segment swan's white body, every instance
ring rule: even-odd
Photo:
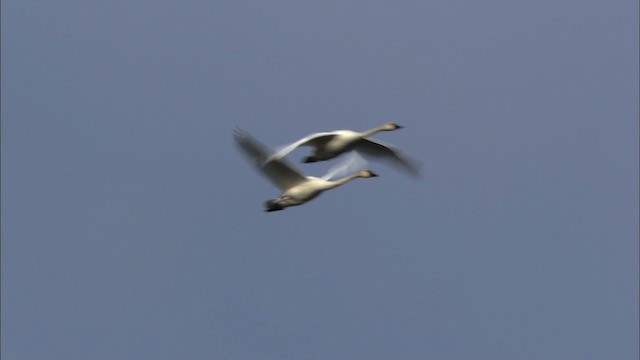
[[[328,177],[321,178],[310,176],[304,176],[285,161],[278,159],[272,159],[272,152],[266,147],[253,138],[247,133],[239,129],[235,134],[236,141],[239,146],[267,178],[283,192],[278,198],[276,198],[265,202],[266,211],[275,211],[284,209],[286,207],[294,206],[303,204],[313,199],[319,195],[324,191],[334,188],[356,178],[362,177],[364,178],[378,176],[369,170],[363,170],[334,181],[328,180]],[[337,172],[353,165],[344,163],[340,168],[332,172]]]
[[[390,159],[394,165],[396,165],[413,175],[418,175],[418,167],[411,161],[406,158],[397,150],[391,146],[367,137],[382,131],[391,131],[402,128],[402,127],[394,123],[387,123],[378,127],[362,132],[357,132],[349,130],[340,130],[328,132],[323,132],[311,134],[293,143],[283,147],[272,155],[269,159],[281,159],[299,147],[304,146],[310,146],[314,148],[311,154],[301,160],[306,163],[329,160],[349,151],[355,150],[374,157]]]

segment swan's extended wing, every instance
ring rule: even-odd
[[[321,178],[324,180],[329,180],[344,177],[350,175],[367,167],[368,163],[357,151],[351,151],[346,157],[336,165],[330,168],[328,172]]]
[[[356,143],[354,149],[368,155],[384,159],[392,160],[388,163],[395,166],[413,176],[419,176],[419,166],[417,162],[405,156],[398,150],[391,146],[369,138],[362,139]]]
[[[283,158],[288,154],[293,151],[297,148],[301,146],[309,146],[320,147],[327,143],[328,141],[336,135],[336,132],[322,132],[318,133],[311,134],[291,144],[280,147],[276,151],[269,159],[279,159]]]
[[[234,137],[238,146],[260,171],[275,185],[283,191],[308,180],[304,176],[283,160],[268,160],[273,152],[267,147],[251,136],[245,131],[241,129],[236,129],[234,133]]]

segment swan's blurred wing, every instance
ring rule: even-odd
[[[330,168],[328,172],[321,178],[324,180],[329,180],[337,178],[341,178],[350,175],[367,167],[368,163],[357,151],[351,151],[347,156],[346,154],[343,160],[342,160],[336,165]]]
[[[322,132],[318,133],[314,133],[294,142],[294,143],[280,147],[276,151],[269,159],[279,159],[284,158],[288,154],[293,151],[297,148],[301,146],[313,146],[317,148],[321,147],[333,138],[336,134],[336,132]]]
[[[272,154],[272,150],[257,140],[253,137],[245,130],[237,127],[234,131],[233,135],[237,145],[243,152],[251,162],[255,165],[259,167],[263,165],[268,157]]]
[[[272,150],[267,147],[251,136],[245,131],[241,129],[236,129],[234,133],[234,137],[238,146],[258,169],[275,185],[283,191],[308,180],[302,174],[286,162],[282,160],[268,160],[273,153]]]
[[[363,154],[373,156],[382,159],[390,160],[388,163],[400,169],[413,176],[419,176],[419,164],[414,160],[410,159],[404,155],[398,150],[391,146],[378,141],[367,138],[358,141],[355,146],[355,150],[362,152]]]

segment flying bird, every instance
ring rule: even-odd
[[[314,147],[311,154],[303,158],[301,162],[308,163],[329,160],[349,151],[355,150],[365,154],[376,158],[390,160],[389,163],[414,176],[419,174],[418,166],[414,161],[409,159],[392,146],[369,138],[371,136],[382,131],[391,131],[404,128],[396,123],[387,123],[378,127],[362,132],[357,132],[349,130],[339,130],[328,132],[324,132],[314,133],[281,148],[272,155],[269,159],[281,159],[299,147],[306,146]]]
[[[362,170],[332,181],[330,178],[348,170],[364,160],[356,154],[330,170],[328,174],[321,178],[310,176],[305,176],[289,164],[285,160],[273,158],[273,152],[242,129],[236,129],[234,133],[235,141],[239,147],[262,173],[277,187],[282,191],[281,195],[264,203],[266,212],[282,210],[287,207],[301,205],[315,198],[323,192],[346,183],[354,179],[376,177],[377,175],[370,170]]]

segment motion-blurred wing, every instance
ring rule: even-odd
[[[251,136],[245,131],[241,129],[237,129],[234,133],[234,137],[238,146],[258,169],[275,185],[283,191],[303,182],[308,180],[290,165],[282,160],[267,160],[272,156],[273,152],[267,147]]]
[[[357,151],[352,151],[345,155],[344,159],[334,166],[330,168],[328,172],[321,178],[324,180],[329,180],[344,177],[350,175],[367,167],[368,163]]]
[[[332,138],[335,136],[335,132],[323,132],[319,133],[314,133],[294,142],[294,143],[280,147],[271,157],[270,159],[279,159],[283,158],[291,152],[297,148],[301,146],[310,146],[319,147],[325,144]]]
[[[419,166],[417,162],[403,155],[400,151],[389,145],[368,138],[358,141],[354,149],[363,153],[363,154],[372,156],[384,160],[390,160],[389,164],[394,166],[413,176],[419,176]]]

